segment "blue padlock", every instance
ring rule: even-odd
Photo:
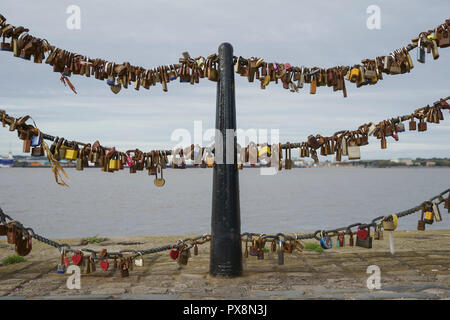
[[[115,78],[111,76],[107,78],[107,84],[110,85],[115,85]]]
[[[420,38],[418,43],[417,50],[417,61],[421,63],[425,63],[425,50],[421,45],[421,38]]]
[[[33,136],[31,139],[31,143],[30,143],[32,147],[40,146],[41,144],[42,139],[41,136]]]
[[[405,130],[405,124],[404,126],[403,121],[402,123],[400,118],[399,117],[399,122],[397,123],[396,128],[397,133],[400,132],[404,132]]]
[[[332,247],[332,240],[328,235],[327,237],[326,233],[322,233],[322,236],[320,240],[320,244],[323,249],[331,249]]]

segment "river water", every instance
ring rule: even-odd
[[[37,233],[52,238],[99,236],[164,235],[202,234],[210,232],[212,188],[212,169],[197,168],[182,170],[168,169],[164,171],[165,187],[154,187],[153,178],[143,171],[130,175],[127,169],[114,173],[103,173],[97,167],[78,171],[72,168],[67,169],[70,179],[68,188],[56,185],[50,168],[0,168],[0,206],[10,216],[33,228]],[[338,227],[360,222],[365,223],[376,217],[401,211],[412,207],[450,187],[450,168],[297,168],[270,176],[260,175],[260,169],[245,168],[239,172],[240,185],[241,225],[242,232],[276,233],[281,232],[307,232]],[[427,225],[427,229],[450,229],[450,216],[441,204],[440,208],[443,222]],[[399,220],[399,230],[416,229],[419,216],[415,214]]]

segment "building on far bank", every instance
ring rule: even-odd
[[[407,166],[411,166],[414,165],[414,164],[412,159],[408,159],[402,158],[404,159],[398,159],[390,160],[393,162],[398,164],[402,164]]]

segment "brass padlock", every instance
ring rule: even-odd
[[[425,206],[422,206],[421,211],[421,218],[418,222],[418,225],[417,230],[424,231],[425,229],[425,223],[424,218]]]
[[[190,249],[185,248],[184,247],[178,256],[177,261],[179,265],[187,265],[189,257],[190,257]]]
[[[387,231],[394,231],[397,227],[398,223],[398,219],[397,215],[391,215],[391,217],[387,218],[382,221],[383,229]]]
[[[83,155],[84,157],[84,150],[80,150],[80,152],[79,152],[76,164],[76,170],[82,171],[84,168]]]
[[[441,222],[442,220],[442,219],[439,209],[438,205],[435,203],[433,203],[432,206],[433,211],[435,220],[437,222]]]
[[[162,163],[158,163],[156,168],[157,170],[155,177],[155,178],[154,182],[155,186],[161,187],[164,186],[165,182],[164,178],[163,177],[163,170],[161,164]],[[159,178],[158,176],[159,173]]]
[[[119,265],[120,273],[121,271],[121,276],[122,278],[130,276],[129,275],[129,271],[125,260],[123,259],[122,258]],[[116,262],[115,265],[116,267]]]

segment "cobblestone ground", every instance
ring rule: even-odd
[[[244,260],[244,276],[232,279],[215,278],[208,275],[209,265],[209,244],[199,246],[199,255],[191,258],[187,266],[181,267],[169,257],[168,252],[145,256],[143,267],[134,267],[128,278],[120,278],[120,272],[111,266],[109,271],[103,271],[97,266],[96,272],[81,276],[81,289],[68,289],[66,283],[69,274],[56,274],[56,265],[59,259],[58,251],[41,243],[34,242],[32,251],[25,262],[0,266],[0,299],[271,299],[450,299],[450,230],[433,231],[394,231],[395,255],[389,252],[388,233],[384,233],[384,240],[374,241],[372,250],[354,247],[334,248],[325,252],[305,251],[301,253],[285,254],[285,265],[278,265],[276,255],[269,254],[261,261],[252,256]],[[149,248],[176,242],[180,237],[161,237],[113,238],[101,244],[78,246],[82,248],[100,249],[107,248],[109,252],[124,249]],[[369,276],[366,272],[369,265],[378,265],[381,270],[381,290],[369,290],[366,284]],[[0,259],[15,253],[12,245],[0,240]],[[60,240],[75,246],[80,243],[80,239]]]

